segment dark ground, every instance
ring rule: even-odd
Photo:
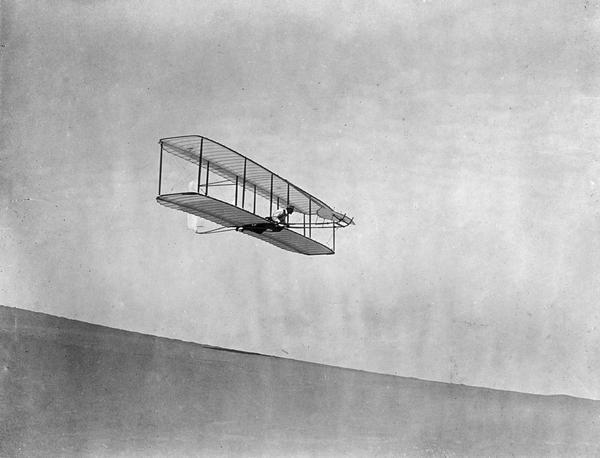
[[[0,305],[0,455],[7,456],[299,456],[600,456],[600,402],[564,396],[540,396],[433,382],[370,373],[234,351],[122,331]]]

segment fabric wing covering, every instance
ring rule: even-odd
[[[250,224],[267,223],[265,219],[233,205],[221,201],[208,196],[190,192],[186,193],[169,194],[158,196],[157,201],[164,206],[190,213],[225,227],[235,227]],[[266,232],[259,234],[244,230],[244,234],[258,238],[284,250],[307,255],[314,255],[333,254],[333,250],[322,244],[288,229],[284,229],[279,232]]]
[[[245,175],[247,185],[256,185],[257,193],[268,200],[271,195],[271,179],[272,181],[272,195],[273,199],[293,206],[296,212],[315,215],[327,220],[333,221],[342,226],[352,224],[351,218],[333,210],[328,205],[262,166],[237,152],[217,142],[201,136],[181,136],[161,139],[161,143],[165,151],[198,165],[202,149],[202,164],[209,163],[210,171],[233,183],[237,182],[236,177],[241,181]]]

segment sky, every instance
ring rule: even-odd
[[[563,394],[600,399],[600,190],[599,122],[600,118],[600,19],[598,2],[487,1],[331,2],[304,1],[180,2],[92,2],[6,1],[1,4],[0,304],[33,310],[118,328],[218,346],[402,376],[542,394]],[[304,257],[236,233],[201,238],[187,231],[185,215],[156,204],[160,137],[202,134],[241,152],[355,219],[356,225],[338,232],[335,256]]]

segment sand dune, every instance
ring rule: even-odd
[[[448,384],[376,374],[218,348],[118,330],[14,308],[0,307],[0,455],[5,456],[242,456],[499,456],[516,455],[539,456],[600,456],[600,402],[564,396],[541,396]]]

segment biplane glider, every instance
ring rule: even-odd
[[[185,212],[218,225],[215,229],[195,232],[202,234],[212,234],[227,231],[235,231],[252,236],[285,250],[306,255],[322,255],[335,253],[335,230],[354,224],[353,219],[344,214],[335,211],[322,201],[247,157],[217,142],[197,135],[164,138],[160,140],[160,157],[158,195],[156,199],[159,204]],[[164,153],[171,153],[177,160],[184,159],[193,169],[193,191],[179,183],[178,187],[187,191],[162,193],[165,172],[163,164]],[[326,241],[319,234],[327,234]]]

